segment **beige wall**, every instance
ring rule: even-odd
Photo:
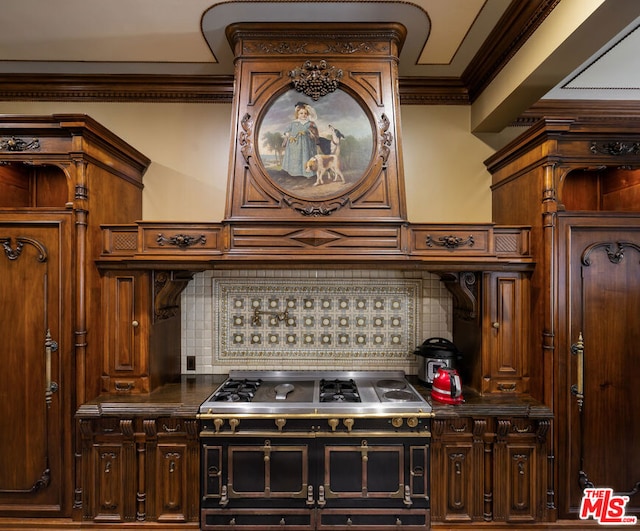
[[[152,163],[144,178],[143,215],[145,220],[217,222],[223,218],[228,168],[231,104],[116,103],[0,102],[0,114],[33,114],[84,113],[97,120],[151,159]],[[482,162],[494,152],[493,148],[469,132],[470,110],[469,106],[403,106],[401,110],[405,177],[409,222],[491,222],[490,177]]]

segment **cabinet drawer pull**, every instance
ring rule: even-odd
[[[133,320],[132,322],[132,326],[135,328],[137,328],[139,326],[139,322],[137,320]]]
[[[135,386],[133,382],[115,382],[115,390],[119,392],[127,392],[133,390]]]
[[[508,384],[498,383],[497,388],[499,391],[506,392],[512,392],[516,390],[516,384],[514,383]]]

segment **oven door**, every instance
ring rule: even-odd
[[[320,485],[325,495],[319,499],[319,505],[329,508],[365,503],[369,506],[407,508],[428,506],[428,445],[424,439],[408,439],[373,437],[360,438],[354,437],[346,439],[327,438],[317,440],[322,453]]]
[[[253,531],[267,529],[309,530],[315,528],[314,501],[308,490],[314,473],[310,467],[315,447],[315,437],[302,434],[286,436],[274,433],[261,436],[248,434],[228,436],[213,435],[202,431],[202,481],[201,526],[202,530],[245,529]]]

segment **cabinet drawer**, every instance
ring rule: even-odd
[[[359,529],[364,531],[379,530],[423,530],[428,528],[430,522],[429,509],[413,510],[399,510],[395,513],[387,509],[353,509],[349,510],[325,510],[319,511],[317,530],[330,530]]]
[[[411,234],[411,253],[418,255],[474,255],[474,256],[491,254],[491,237],[489,229],[482,229],[478,227],[469,227],[468,230],[441,228],[430,228],[412,229]]]
[[[467,435],[471,435],[473,426],[473,419],[465,417],[460,418],[454,418],[443,420],[444,426],[442,433],[443,436],[450,435],[456,436]]]
[[[102,392],[118,394],[129,394],[146,393],[150,392],[150,383],[148,377],[120,378],[116,378],[108,376],[102,376]]]
[[[209,225],[191,224],[187,227],[169,227],[161,225],[142,225],[142,247],[141,252],[145,254],[174,254],[178,252],[188,255],[195,254],[218,254],[220,250],[220,229]]]
[[[486,394],[520,394],[529,392],[529,378],[515,379],[499,379],[495,378],[491,379],[486,378],[483,382],[483,387],[482,392]]]
[[[232,511],[227,509],[203,509],[201,515],[201,527],[202,531],[217,530],[240,529],[251,531],[279,529],[286,529],[292,531],[310,530],[315,528],[313,510],[269,509],[237,509]]]

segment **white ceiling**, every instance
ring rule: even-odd
[[[0,21],[0,77],[13,74],[69,74],[232,75],[232,52],[223,31],[233,22],[395,21],[404,24],[409,31],[400,58],[400,76],[408,78],[459,79],[473,63],[480,48],[511,4],[511,0],[397,0],[318,1],[112,0],[18,0],[3,3]],[[475,104],[475,128],[499,128],[542,97],[557,99],[609,99],[640,100],[640,0],[558,0],[557,5],[524,46],[517,51]]]
[[[640,18],[636,18],[603,46],[600,50],[567,76],[545,96],[546,98],[561,99],[578,99],[625,100],[640,100]]]

